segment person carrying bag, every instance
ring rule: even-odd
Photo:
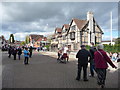
[[[117,68],[112,62],[109,57],[108,57],[106,53],[103,49],[104,48],[102,44],[100,44],[97,46],[97,50],[94,54],[94,58],[95,66],[97,73],[97,82],[100,87],[100,88],[104,88],[105,84],[106,76],[106,72],[107,74],[106,69],[108,68],[108,64],[106,63],[109,63],[112,67],[113,68]]]

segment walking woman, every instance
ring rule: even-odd
[[[105,47],[101,44],[100,44],[97,46],[97,50],[94,54],[94,58],[95,66],[97,73],[97,82],[100,87],[100,88],[104,88],[105,84],[106,76],[106,70],[108,67],[107,63],[109,63],[113,68],[117,68],[112,62],[108,56],[107,55],[105,51],[102,49]]]

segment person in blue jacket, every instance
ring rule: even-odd
[[[24,55],[25,59],[24,60],[24,64],[27,65],[28,64],[29,56],[29,52],[27,46],[24,51]]]

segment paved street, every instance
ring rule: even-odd
[[[30,64],[25,66],[23,63],[24,56],[23,58],[23,55],[21,60],[13,60],[13,58],[12,56],[9,60],[7,53],[8,52],[2,54],[3,56],[2,62],[3,66],[2,81],[3,88],[96,88],[98,87],[96,83],[96,77],[94,78],[88,77],[89,81],[87,82],[82,81],[84,80],[79,81],[79,82],[75,80],[77,69],[77,60],[76,60],[73,58],[70,59],[69,63],[65,64],[57,63],[56,58],[55,59],[56,55],[54,53],[42,52],[34,52],[33,56],[30,60]],[[107,74],[106,87],[109,88],[117,88],[118,86],[118,70],[112,69],[109,70]],[[89,73],[89,68],[88,71]]]

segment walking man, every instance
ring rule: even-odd
[[[17,48],[15,47],[14,46],[13,51],[14,60],[16,60]]]
[[[91,46],[89,51],[90,53],[92,58],[90,60],[90,75],[88,76],[93,77],[94,77],[94,71],[97,71],[95,70],[94,59],[94,54],[96,50],[96,47],[95,47],[93,42],[92,41]]]
[[[29,49],[30,54],[29,56],[31,59],[32,55],[32,49],[33,49],[31,45]]]
[[[9,56],[7,57],[11,58],[12,51],[12,47],[10,45],[8,51]]]
[[[24,64],[27,65],[28,64],[29,56],[29,52],[27,46],[24,51],[24,55],[25,59],[24,60]]]
[[[78,80],[78,82],[81,78],[81,71],[83,67],[83,79],[84,81],[88,81],[87,76],[87,71],[88,61],[88,57],[92,58],[91,57],[91,56],[89,52],[89,51],[86,50],[85,45],[82,45],[81,48],[81,50],[79,50],[76,56],[77,59],[78,57],[78,70],[76,80]]]
[[[19,46],[18,51],[18,58],[20,61],[20,57],[22,53],[22,50]]]

